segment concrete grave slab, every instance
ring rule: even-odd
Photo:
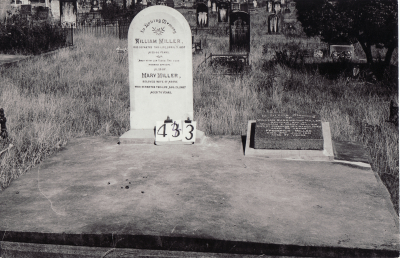
[[[394,213],[388,193],[370,167],[355,166],[350,164],[331,162],[261,159],[243,156],[241,138],[233,137],[208,137],[203,144],[190,146],[182,145],[161,146],[147,145],[117,145],[118,137],[95,137],[74,139],[62,150],[14,181],[6,190],[0,193],[0,241],[2,248],[9,243],[59,245],[110,248],[131,248],[136,249],[214,253],[314,256],[329,257],[342,256],[375,257],[398,256],[399,244],[398,218]]]

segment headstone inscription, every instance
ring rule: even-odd
[[[236,11],[231,13],[230,18],[230,51],[233,52],[244,52],[242,51],[250,52],[250,16],[248,13],[240,11]]]
[[[323,150],[324,144],[321,119],[318,114],[294,114],[272,113],[267,113],[257,119],[254,138],[254,149],[275,149],[298,150]]]
[[[209,20],[208,17],[208,6],[203,3],[199,3],[197,6],[197,27],[208,27]]]
[[[227,2],[221,2],[219,3],[218,4],[218,22],[228,22],[229,6],[231,5]]]
[[[128,34],[128,50],[130,97],[130,130],[120,137],[120,142],[140,142],[149,143],[149,139],[154,141],[154,130],[157,121],[162,121],[169,117],[175,120],[193,120],[193,86],[192,65],[191,32],[188,22],[180,12],[170,7],[156,5],[148,8],[138,13],[131,23]]]

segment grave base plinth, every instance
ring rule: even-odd
[[[188,144],[192,144],[194,143],[188,142],[177,141],[161,142],[156,142],[155,139],[155,129],[132,129],[120,136],[119,139],[120,144],[148,144],[165,145]],[[201,144],[205,137],[205,133],[199,130],[196,130],[196,139],[195,144]]]

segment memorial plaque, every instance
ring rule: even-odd
[[[275,149],[298,150],[323,150],[324,143],[323,139],[321,119],[318,114],[293,114],[271,113],[267,113],[256,120],[256,126],[254,138],[254,149]]]
[[[203,3],[198,3],[197,8],[197,26],[200,27],[208,27],[209,20],[208,17],[208,6]]]
[[[130,25],[128,35],[128,51],[130,96],[130,124],[131,130],[154,129],[157,121],[165,120],[168,115],[171,119],[178,120],[193,119],[193,88],[192,65],[191,32],[188,22],[181,13],[174,9],[166,6],[157,5],[149,7],[137,14]]]
[[[230,51],[233,52],[244,52],[242,51],[250,52],[250,16],[248,13],[240,11],[236,11],[231,13],[230,18]]]
[[[221,2],[219,3],[218,4],[218,22],[228,22],[229,6],[231,5],[227,2]]]

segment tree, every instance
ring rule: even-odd
[[[355,43],[359,42],[365,53],[367,58],[367,62],[371,64],[373,62],[371,50],[371,46],[383,47],[387,48],[385,59],[385,65],[389,65],[393,51],[398,45],[398,15],[397,0],[336,0],[332,1],[324,0],[295,0],[298,16],[298,20],[302,23],[303,29],[307,36],[320,36],[323,41],[331,43],[346,42],[351,43]]]

